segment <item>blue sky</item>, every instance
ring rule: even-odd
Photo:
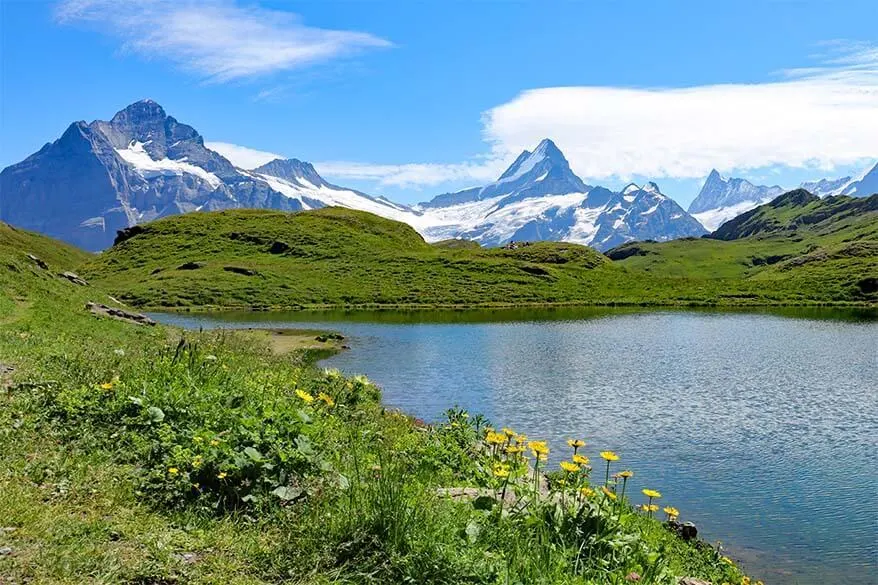
[[[404,202],[418,202],[438,193],[491,180],[521,151],[545,136],[553,138],[585,181],[617,188],[630,180],[653,180],[684,205],[693,198],[710,168],[763,183],[796,186],[801,180],[858,173],[878,157],[878,10],[875,0],[754,1],[412,2],[331,1],[288,2],[71,0],[57,2],[3,1],[0,167],[17,162],[59,136],[72,120],[107,119],[130,102],[150,96],[178,119],[192,125],[237,162],[262,160],[258,151],[310,160],[330,180]]]

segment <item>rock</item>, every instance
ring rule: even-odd
[[[17,527],[2,527],[4,528],[0,528],[0,532],[7,534],[10,534],[17,531]]]
[[[28,253],[27,258],[34,262],[39,268],[46,270],[49,268],[47,263],[39,258],[32,254]]]
[[[113,243],[113,246],[117,245],[135,236],[145,232],[145,228],[139,225],[135,225],[119,230],[117,230],[117,234]]]
[[[637,582],[641,580],[641,576],[637,573],[636,572],[632,572],[625,576],[626,581],[635,582]]]
[[[187,262],[177,267],[177,270],[194,270],[202,268],[208,264],[205,262],[198,262],[192,261],[194,262]]]
[[[678,585],[712,585],[711,582],[696,578],[692,577],[683,577],[679,579]]]
[[[447,497],[456,501],[475,501],[484,499],[495,500],[499,500],[501,496],[501,491],[488,488],[460,487],[440,488],[436,488],[436,494],[441,497]],[[503,502],[507,505],[515,504],[517,499],[512,489],[508,489]]]
[[[224,266],[223,270],[230,272],[247,276],[254,276],[258,275],[258,271],[251,269],[242,267],[230,266]]]
[[[6,546],[4,547],[0,547],[0,556],[4,556],[11,555],[13,551],[14,550],[10,547]]]
[[[688,541],[697,538],[698,531],[694,523],[690,522],[686,522],[682,524],[681,529],[679,533],[683,539]]]
[[[272,254],[282,254],[288,252],[291,248],[291,246],[285,242],[281,241],[274,241],[271,245],[268,251]]]
[[[123,310],[92,302],[86,303],[86,309],[92,313],[99,316],[105,316],[130,323],[139,325],[152,326],[156,325],[155,321],[144,315]]]
[[[66,271],[68,272],[61,272],[60,276],[78,285],[83,286],[87,286],[87,282],[76,274],[72,272]]]

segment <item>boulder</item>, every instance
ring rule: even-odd
[[[202,268],[208,264],[206,262],[202,262],[190,261],[192,262],[187,262],[177,267],[177,270],[194,270]]]
[[[82,286],[87,286],[87,282],[76,274],[72,272],[67,271],[60,274],[61,277],[66,279],[70,281],[75,284]]]
[[[156,325],[155,321],[144,315],[123,310],[92,302],[86,303],[86,309],[92,313],[99,316],[105,316],[130,323],[139,325],[152,326]]]
[[[223,270],[230,272],[247,276],[255,276],[259,274],[256,270],[242,267],[230,266],[224,266]]]
[[[49,268],[47,263],[42,260],[36,256],[32,254],[28,253],[26,257],[33,262],[40,268],[46,270]]]

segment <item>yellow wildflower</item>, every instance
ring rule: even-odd
[[[568,461],[561,461],[560,466],[565,472],[572,473],[577,473],[580,469],[579,465]]]
[[[217,474],[217,478],[219,479],[223,479],[228,476],[226,472],[221,472]]]
[[[513,455],[523,452],[525,448],[523,446],[519,445],[510,445],[505,448],[506,453]]]
[[[314,401],[314,397],[310,394],[300,389],[296,389],[295,393],[300,399],[309,404]]]
[[[317,398],[323,402],[329,407],[334,407],[335,403],[332,397],[327,394],[323,392],[319,392]]]
[[[202,464],[203,460],[201,456],[196,456],[193,460],[192,465],[197,468],[198,467]]]
[[[667,514],[669,519],[671,519],[675,518],[679,516],[679,512],[676,508],[669,506],[663,507],[663,511]]]
[[[211,440],[210,443],[211,446],[217,446],[219,445],[219,441],[214,439],[215,440]]]
[[[584,497],[588,498],[593,496],[595,494],[594,490],[588,487],[582,487],[580,490],[580,494]]]
[[[615,461],[619,460],[620,457],[613,451],[604,451],[600,453],[601,458],[608,462]]]
[[[509,428],[505,427],[501,429],[502,433],[511,438],[512,437],[516,435],[515,431]]]
[[[569,439],[567,442],[568,446],[572,448],[577,449],[582,447],[585,446],[585,442],[583,440],[577,439]]]
[[[172,467],[168,468],[168,473],[172,475],[176,475],[179,471],[179,469],[175,467]]]
[[[543,456],[549,454],[549,449],[547,443],[544,441],[529,441],[528,446],[535,456]]]
[[[572,457],[573,462],[577,464],[582,465],[584,466],[589,464],[590,462],[589,458],[585,456],[577,454]]]
[[[100,388],[104,390],[110,390],[113,388],[114,384],[111,382],[107,382],[99,385]]]
[[[750,577],[745,575],[745,576],[742,577],[741,585],[750,585],[751,581]]]
[[[630,470],[625,470],[620,472],[616,475],[624,479],[628,479],[634,476],[634,472]]]
[[[194,437],[193,438],[193,442],[197,443],[201,443],[203,441],[202,437],[196,436]]]
[[[644,495],[651,499],[657,499],[662,497],[661,493],[655,490],[647,489],[643,489],[642,492]]]
[[[615,501],[617,499],[617,495],[612,491],[607,488],[606,486],[602,486],[601,490],[606,496]]]
[[[527,436],[523,434],[519,434],[515,436],[513,440],[517,443],[521,445],[525,444],[527,441]]]
[[[721,559],[721,561],[729,565],[734,566],[734,564],[732,560],[728,557],[727,556],[723,556]]]
[[[510,473],[509,467],[507,465],[500,463],[494,465],[493,472],[493,476],[500,478],[505,478],[504,479],[508,477]]]
[[[200,484],[198,483],[193,483],[192,486],[194,489],[199,490],[200,488]]]
[[[506,441],[506,435],[502,433],[492,431],[487,434],[485,441],[489,444],[494,445],[503,445]]]

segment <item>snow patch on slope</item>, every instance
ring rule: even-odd
[[[188,163],[185,159],[177,160],[166,159],[153,160],[143,147],[145,143],[134,141],[129,144],[128,149],[114,149],[117,154],[127,163],[133,166],[141,176],[147,179],[158,176],[181,176],[185,174],[193,175],[206,182],[212,189],[216,189],[222,184],[222,180],[217,176],[198,166]]]

